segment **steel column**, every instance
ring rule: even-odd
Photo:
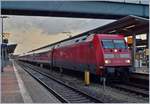
[[[149,47],[150,45],[149,39],[150,41],[149,32],[146,33],[147,43],[147,48],[150,49]]]
[[[0,60],[1,64],[0,62],[1,72],[3,72],[3,46],[2,48],[3,42],[3,18],[1,18],[1,40],[0,38],[1,42],[0,44],[1,46],[0,56],[1,56]]]
[[[133,39],[132,52],[132,65],[134,72],[135,70],[135,61],[136,49],[136,34],[133,34]]]
[[[148,50],[149,54],[148,52],[148,58],[147,56],[148,60],[148,65],[147,65],[149,69],[150,63],[150,41],[149,30],[147,33],[147,43],[148,47],[147,45]]]

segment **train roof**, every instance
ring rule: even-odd
[[[54,45],[58,44],[62,42],[70,40],[84,36],[89,36],[91,34],[105,33],[110,34],[117,34],[121,33],[125,35],[126,36],[133,35],[130,33],[137,34],[143,33],[147,31],[148,31],[149,21],[148,19],[143,18],[131,15],[129,16],[127,16],[111,23],[94,29],[83,33],[77,35],[73,37],[62,40],[48,45],[38,48],[28,52],[29,53],[35,52],[39,50],[46,49],[44,48],[50,47]]]

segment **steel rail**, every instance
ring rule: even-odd
[[[118,84],[108,85],[111,87],[115,88],[129,92],[134,93],[138,95],[142,95],[144,97],[149,97],[149,95],[147,87],[141,85],[141,86],[137,84],[136,85],[133,83],[128,83],[124,84]],[[26,64],[28,65],[32,67],[32,65]],[[61,83],[65,83],[63,82],[61,81]],[[45,74],[47,73],[42,72]],[[40,70],[39,72],[41,73]],[[49,74],[48,76],[50,77]],[[68,85],[67,84],[67,86],[68,86]]]
[[[35,76],[35,75],[25,68],[26,67],[21,65],[24,70],[35,79],[42,85],[51,93],[60,101],[63,103],[69,103],[69,101],[64,98],[54,90],[48,86],[41,80]]]
[[[100,100],[93,97],[83,92],[76,88],[71,87],[73,86],[68,85],[65,83],[53,77],[48,75],[45,73],[38,71],[34,69],[30,66],[26,66],[22,64],[24,70],[26,71],[39,82],[43,85],[51,92],[55,95],[53,96],[57,96],[55,97],[57,98],[62,102],[67,103],[71,103],[71,101],[76,102],[78,99],[81,100],[81,102],[79,101],[77,102],[84,103],[82,101],[85,101],[86,102],[86,98],[85,100],[86,97],[88,100],[87,101],[92,102],[98,103],[102,103],[102,101],[100,101]],[[60,91],[56,91],[50,88],[49,87],[49,86],[44,83],[40,80],[38,80],[40,79],[34,76],[36,75],[32,74],[32,72],[27,69],[27,67],[31,70],[32,70],[39,73],[44,76],[48,77],[49,79],[53,80],[58,83],[68,88],[69,90],[70,88],[72,93],[77,93],[77,94],[82,96],[85,98],[81,98],[79,99],[80,98],[74,99],[67,99],[62,96],[64,95],[60,95],[59,92]]]
[[[149,91],[148,91],[145,89],[143,89],[131,86],[131,85],[117,84],[112,84],[114,85],[109,85],[114,88],[115,88],[129,92],[134,93],[138,95],[142,95],[144,97],[149,97]]]

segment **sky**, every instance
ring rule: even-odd
[[[109,23],[114,21],[115,20],[96,19],[73,18],[55,17],[49,17],[31,16],[7,16],[10,18],[6,18],[4,21],[4,32],[6,33],[10,33],[9,38],[9,44],[13,44],[14,43],[18,44],[14,54],[22,54],[45,45],[53,43],[69,37],[68,35],[70,35],[74,36],[78,34],[95,28]]]

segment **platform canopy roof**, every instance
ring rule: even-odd
[[[10,53],[14,53],[15,49],[17,45],[18,44],[8,44],[7,47],[7,52]]]
[[[149,30],[149,19],[139,17],[131,15],[129,16],[127,16],[111,23],[109,24],[107,24],[101,27],[99,27],[95,29],[89,31],[86,33],[101,33],[116,34],[124,34],[126,36],[133,35],[133,34],[137,35],[138,34],[147,33]]]
[[[73,37],[69,38],[63,40],[49,45],[43,47],[37,48],[39,49],[35,49],[31,51],[29,52],[31,52],[45,48],[56,44],[60,43],[64,41],[70,40],[81,36],[86,36],[87,34],[87,36],[91,34],[95,34],[95,33],[99,34],[103,33],[104,34],[123,34],[125,37],[130,36],[141,34],[148,33],[149,31],[149,19],[144,18],[131,15],[120,19],[113,22],[97,28],[91,30],[80,34]],[[141,42],[145,44],[147,42]]]

